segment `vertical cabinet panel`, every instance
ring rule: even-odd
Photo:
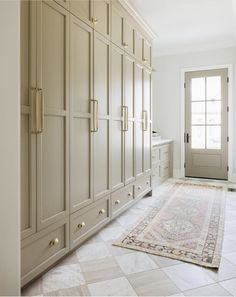
[[[110,1],[108,0],[98,0],[100,1],[94,0],[93,3],[93,15],[92,20],[94,25],[94,29],[109,38],[110,36],[110,14],[111,10],[110,5]]]
[[[144,172],[143,165],[143,124],[140,120],[139,122],[136,122],[136,152],[135,157],[136,173],[136,177],[137,177],[141,176]]]
[[[90,108],[90,103],[92,96],[92,79],[93,75],[92,70],[93,31],[94,30],[74,17],[71,17],[70,29],[71,27],[70,37],[70,111],[71,109],[70,118],[71,123],[70,128],[71,132],[70,143],[71,148],[70,163],[70,181],[71,213],[87,205],[93,201],[92,186],[93,186],[92,173],[92,140],[90,123],[91,119]]]
[[[144,143],[143,141],[144,149],[143,147],[144,153],[144,171],[147,172],[151,169],[151,125],[150,121],[151,117],[151,72],[144,68],[143,73],[143,109],[145,113],[146,118],[144,119],[145,123],[144,122],[145,127],[144,132],[143,138],[144,136]]]
[[[125,63],[124,67],[125,75],[125,83],[124,88],[125,104],[128,108],[128,118],[130,119],[135,117],[134,104],[134,76],[135,64],[134,60],[127,55],[125,57]],[[139,78],[140,80],[140,72],[137,76],[137,80]],[[142,91],[140,89],[138,90],[137,88],[137,92],[138,92]]]
[[[125,21],[125,42],[127,43],[125,51],[131,55],[134,55],[135,45],[135,30],[133,25],[128,16]]]
[[[135,57],[140,61],[142,61],[143,57],[143,37],[140,32],[139,33],[136,29],[135,40]]]
[[[92,25],[91,19],[93,3],[92,0],[70,0],[70,9],[71,13],[78,17],[85,22],[90,25]]]
[[[143,61],[147,67],[151,67],[151,46],[150,42],[145,39],[143,39]]]
[[[112,4],[112,24],[111,22],[112,41],[117,45],[122,48],[123,47],[124,39],[123,33],[124,31],[124,19],[123,14],[121,10],[121,8],[117,7],[113,2]]]
[[[33,102],[35,91],[32,89],[36,87],[36,58],[34,54],[36,49],[35,34],[36,36],[36,24],[35,20],[36,14],[36,5],[27,1],[21,1],[20,5],[21,21],[21,53],[20,58],[21,80],[21,160],[21,234],[22,240],[36,232],[36,134],[32,133],[34,126],[32,120],[34,107]]]
[[[124,82],[123,73],[123,58],[124,54],[123,51],[114,45],[113,44],[111,54],[111,96],[112,100],[111,104],[112,108],[112,126],[111,135],[112,133],[111,142],[111,184],[112,190],[122,187],[124,184],[124,168],[123,164],[124,158],[123,133],[122,127],[123,125],[122,111],[123,101],[123,86]]]
[[[110,45],[108,40],[107,40],[98,33],[94,33],[94,90],[94,99],[97,100],[98,110],[96,121],[97,123],[97,132],[93,132],[94,142],[94,198],[98,199],[104,196],[109,193],[110,189],[110,180],[109,178],[110,170],[110,120],[109,116],[110,112],[110,106],[109,102],[110,92],[109,86],[110,68]]]
[[[39,230],[64,217],[68,212],[68,202],[69,196],[68,181],[69,142],[69,123],[68,92],[67,88],[68,80],[68,68],[69,16],[68,12],[59,5],[54,2],[48,1],[37,2],[37,87],[43,90],[39,92],[40,104],[40,120],[41,132],[37,137],[37,221]]]
[[[141,65],[137,64],[135,66],[135,104],[136,112],[135,110],[136,115],[136,119],[142,119],[143,103],[143,97],[142,99],[143,92],[143,88],[142,90],[143,84],[143,68]]]

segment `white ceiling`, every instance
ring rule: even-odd
[[[183,52],[227,47],[236,45],[236,0],[128,0],[127,2],[135,9],[156,34],[158,36],[154,42],[154,55],[160,55],[173,54]]]

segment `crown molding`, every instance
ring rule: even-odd
[[[157,34],[153,31],[150,27],[141,16],[128,1],[129,0],[118,0],[119,2],[128,12],[137,22],[142,28],[150,37],[153,40],[158,38]]]

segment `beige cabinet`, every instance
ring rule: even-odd
[[[110,0],[94,0],[93,3],[93,12],[92,21],[94,25],[94,29],[108,38],[110,38],[110,21],[111,15],[110,17],[111,11],[111,7]]]
[[[37,225],[39,230],[49,225],[66,216],[68,212],[69,198],[69,163],[69,110],[68,87],[69,27],[69,13],[59,5],[51,1],[36,1],[37,17],[37,92],[35,97],[37,109],[36,118],[37,130]]]
[[[111,96],[112,100],[111,104],[112,108],[112,116],[111,123],[112,121],[111,134],[111,187],[113,191],[119,188],[124,186],[124,135],[123,131],[125,130],[124,123],[125,119],[124,116],[125,116],[123,108],[123,96],[124,74],[123,70],[124,58],[124,53],[121,49],[114,45],[112,45],[111,54]]]
[[[128,54],[133,55],[134,55],[135,47],[135,29],[132,20],[128,17],[125,18],[124,35],[125,50]]]
[[[93,141],[91,129],[91,98],[93,98],[93,69],[92,65],[93,61],[93,29],[75,17],[71,16],[70,31],[70,112],[70,136],[70,202],[71,213],[89,204],[93,201],[93,150]]]
[[[84,22],[85,22],[91,26],[93,25],[92,21],[93,5],[93,1],[91,0],[70,0],[70,12]]]
[[[36,34],[36,23],[32,21],[33,17],[31,19],[30,15],[36,16],[36,7],[31,7],[28,1],[22,1],[21,4],[21,57],[20,61],[21,67],[21,132],[21,210],[21,235],[23,239],[36,232],[36,134],[31,132],[35,129],[33,119],[35,117],[34,110],[34,102],[35,90],[30,87],[32,86],[36,86],[36,59],[35,55],[30,55],[31,59],[29,59],[29,54],[31,51],[35,54],[36,44],[35,36]]]
[[[152,55],[151,50],[151,44],[147,39],[143,38],[143,53],[142,60],[144,64],[148,67],[151,67],[151,53]]]
[[[95,121],[93,126],[94,147],[93,151],[94,157],[94,178],[94,196],[95,200],[100,198],[108,194],[110,190],[110,180],[109,176],[110,172],[110,83],[109,85],[110,79],[110,42],[101,35],[95,32],[94,33],[94,82],[93,107],[95,114]]]

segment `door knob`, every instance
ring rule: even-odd
[[[101,209],[99,212],[99,214],[104,214],[105,213],[105,209]]]
[[[116,200],[115,203],[115,204],[119,205],[117,204],[120,204],[120,200]]]
[[[138,186],[138,190],[141,190],[143,188],[140,186]]]
[[[78,224],[78,228],[80,229],[86,226],[85,222],[81,222],[83,223]]]
[[[56,239],[51,240],[49,244],[50,246],[54,246],[58,244],[59,243],[59,239],[58,238],[54,238]]]
[[[123,45],[125,48],[128,48],[128,43],[124,42]]]
[[[128,195],[130,197],[132,197],[133,193],[132,195],[132,192],[129,192]]]
[[[99,20],[95,17],[92,18],[92,23],[95,25],[97,25],[98,21]]]

